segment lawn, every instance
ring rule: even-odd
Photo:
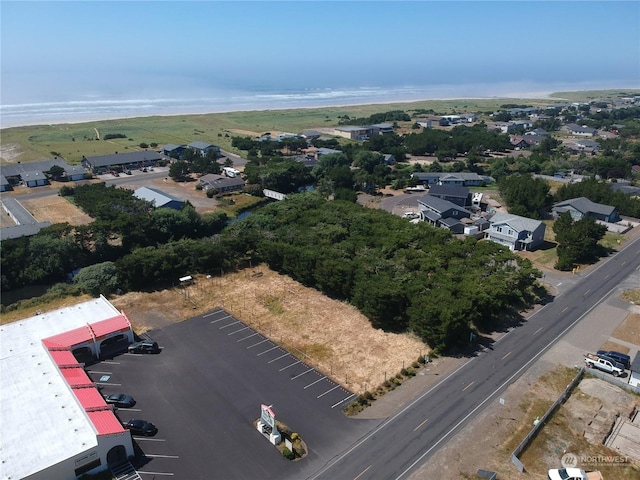
[[[402,110],[415,117],[420,110],[432,110],[441,114],[467,111],[482,112],[493,111],[506,104],[544,105],[561,100],[535,99],[503,99],[478,99],[434,100],[415,102],[365,105],[354,106],[253,111],[192,115],[156,116],[88,122],[84,123],[17,127],[2,129],[2,162],[28,162],[51,158],[57,154],[72,164],[80,163],[82,156],[92,156],[139,150],[139,143],[163,145],[168,143],[187,144],[195,140],[205,141],[218,145],[225,150],[237,153],[231,146],[232,137],[239,135],[240,131],[258,133],[279,131],[297,133],[305,129],[336,127],[340,117],[347,115],[352,118],[365,118],[373,114],[394,110]],[[123,133],[128,138],[104,140],[105,134]]]

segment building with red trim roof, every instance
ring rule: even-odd
[[[134,337],[131,325],[125,314],[118,311],[106,298],[102,297],[12,323],[0,326],[0,423],[2,427],[0,446],[2,453],[1,479],[24,478],[50,480],[74,479],[86,473],[95,473],[123,462],[134,455],[132,439],[129,431],[124,429],[111,406],[107,404],[77,358],[99,358],[103,350],[118,340],[133,341]]]

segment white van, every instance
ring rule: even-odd
[[[231,167],[224,167],[223,170],[224,174],[229,177],[233,178],[239,175],[240,175],[240,171]]]

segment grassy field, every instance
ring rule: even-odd
[[[568,100],[576,101],[607,97],[620,97],[633,91],[602,91],[598,92],[570,92],[554,94],[554,99],[511,99],[505,98],[479,99],[435,100],[415,102],[363,105],[355,106],[237,112],[197,115],[156,116],[78,123],[7,128],[1,130],[2,140],[0,159],[1,164],[7,163],[36,161],[60,156],[73,165],[79,163],[83,156],[92,156],[139,150],[139,143],[164,145],[168,143],[185,144],[197,140],[216,144],[225,150],[232,151],[231,142],[233,136],[267,132],[300,132],[305,129],[336,127],[340,117],[345,115],[358,118],[392,110],[402,110],[413,116],[420,110],[432,110],[441,114],[461,113],[466,111],[481,112],[491,112],[507,104],[538,106]],[[106,134],[125,134],[127,138],[104,140]]]

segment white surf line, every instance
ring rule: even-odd
[[[222,329],[224,329],[237,324],[242,322],[238,321],[233,322],[229,324],[225,325],[221,327],[219,327],[220,331]]]
[[[319,379],[310,384],[309,384],[302,389],[306,389],[323,380],[327,378],[328,377],[324,376]]]
[[[259,335],[259,333],[257,332],[254,333],[248,336],[242,338],[238,340],[236,341],[239,342],[240,342],[257,335]]]
[[[222,309],[219,309],[212,312],[206,314],[201,317],[203,318],[207,318],[207,317],[215,315],[223,311]]]
[[[343,403],[351,398],[356,396],[357,395],[353,394],[349,396],[331,406],[331,410],[332,409]]]
[[[276,344],[275,346],[269,349],[258,354],[256,355],[259,356],[260,356],[273,350],[279,348]]]
[[[327,394],[338,388],[340,388],[340,385],[336,385],[336,386],[317,396],[318,399]]]
[[[252,327],[246,326],[240,329],[227,334],[229,336],[233,335],[240,332],[244,331],[251,328]]]
[[[299,360],[279,370],[279,372],[281,372],[287,369],[300,363],[301,363],[301,360]]]
[[[276,358],[269,361],[268,360],[268,364],[270,364],[289,355],[290,355],[287,351],[286,353]]]
[[[265,339],[259,342],[249,346],[246,348],[248,349],[252,348],[270,340],[266,338]]]
[[[306,374],[315,370],[314,368],[311,368],[306,371],[291,378],[290,380],[294,380]]]

